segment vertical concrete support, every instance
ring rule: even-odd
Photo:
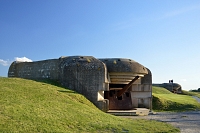
[[[136,83],[132,85],[131,89],[132,103],[134,108],[147,108],[151,110],[152,108],[152,78],[151,71],[147,68],[146,68],[148,72],[149,73],[143,76],[145,77],[141,77],[141,79]]]
[[[145,75],[144,76],[141,80],[141,85],[143,86],[144,90],[147,94],[146,93],[147,99],[146,98],[147,101],[146,105],[149,105],[146,107],[150,109],[151,111],[152,109],[152,75],[151,71],[147,68],[146,68],[148,72],[148,73],[149,74]]]
[[[104,100],[103,95],[104,91],[108,89],[107,76],[107,72],[105,64],[99,60],[91,56],[72,56],[68,57],[60,58],[60,63],[59,67],[60,71],[60,81],[62,85],[66,87],[76,91],[82,94],[92,102],[100,109],[104,110],[108,110],[107,107],[108,102]]]

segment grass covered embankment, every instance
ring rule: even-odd
[[[160,122],[155,121],[143,120],[135,120],[123,118],[107,114],[103,112],[98,109],[89,101],[83,96],[73,91],[59,87],[53,85],[35,81],[16,78],[0,78],[0,132],[66,132],[124,132],[124,131],[132,133],[132,132],[136,133],[149,132],[179,132],[179,130],[175,128],[168,124]]]
[[[182,90],[183,95],[195,96],[199,98],[200,98],[200,92],[192,92],[183,90],[183,92]]]
[[[172,93],[166,89],[161,87],[157,87],[153,86],[152,88],[153,92],[153,110],[158,111],[186,111],[200,109],[200,105],[195,99],[188,95],[187,96],[186,91],[182,91],[185,93],[185,95],[177,94]]]

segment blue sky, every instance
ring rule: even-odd
[[[200,0],[128,0],[124,1],[120,0],[67,0],[19,0],[15,1],[11,0],[0,0],[0,76],[7,76],[8,69],[11,62],[17,59],[24,59],[24,57],[34,61],[56,58],[63,56],[86,55],[93,56],[97,58],[113,58],[117,57],[124,58],[130,58],[138,62],[147,67],[152,71],[154,83],[161,83],[168,82],[169,79],[173,79],[177,83],[181,84],[184,90],[196,89],[200,88],[200,39]]]

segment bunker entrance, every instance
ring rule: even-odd
[[[131,87],[134,82],[140,77],[138,76],[136,76],[132,81],[127,84],[109,84],[109,91],[105,92],[104,94],[104,98],[109,100],[109,110],[130,110],[134,108],[132,103],[131,92]]]
[[[105,93],[105,98],[109,100],[109,110],[128,110],[132,109],[131,94],[129,90],[128,90],[125,92],[120,96],[118,96],[118,95],[120,91],[121,90],[122,90],[125,85],[126,84],[110,84],[109,88],[111,89]]]

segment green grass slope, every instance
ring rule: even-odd
[[[179,132],[179,130],[175,128],[168,124],[155,121],[141,120],[135,120],[123,118],[107,114],[103,112],[98,109],[90,102],[83,96],[73,91],[52,85],[41,82],[16,78],[0,78],[0,132],[35,132],[90,132],[131,132],[129,133],[136,132],[140,133],[145,132]]]
[[[173,94],[171,92],[164,88],[160,87],[152,86],[152,93],[155,94]]]
[[[152,87],[153,91],[153,100],[152,102],[153,106],[153,110],[160,111],[186,111],[200,109],[200,104],[193,98],[191,96],[185,95],[176,94],[172,93],[164,88],[160,87],[156,87],[154,86]]]
[[[182,90],[183,95],[195,96],[199,98],[200,98],[200,92],[192,92],[183,90],[183,92]]]

